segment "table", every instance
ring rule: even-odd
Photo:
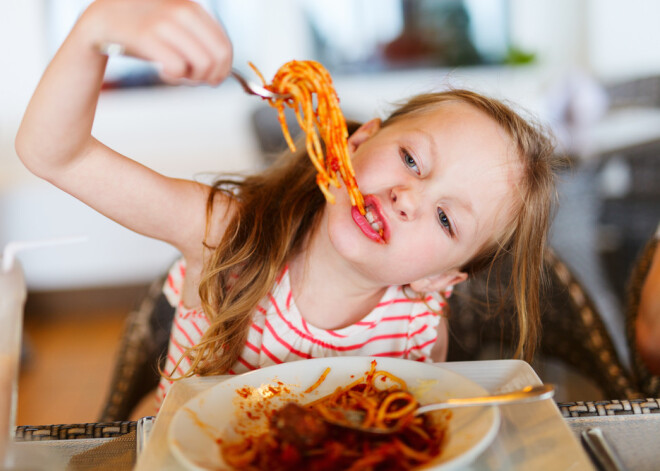
[[[551,447],[542,450],[543,442],[516,436],[515,427],[519,420],[520,406],[505,406],[501,408],[503,420],[499,435],[500,442],[494,442],[468,470],[498,469],[552,469],[554,458],[568,460],[570,465],[561,469],[595,469],[579,444],[579,433],[590,427],[599,426],[629,470],[652,470],[660,457],[660,451],[654,445],[654,437],[660,429],[660,398],[634,401],[619,400],[554,404],[551,400],[546,401],[548,408],[536,409],[534,416],[526,419],[542,423],[542,416],[550,412],[564,418],[560,421],[572,434],[550,437],[562,441],[558,446],[561,453]],[[174,459],[153,443],[163,444],[168,419],[163,415],[154,422],[153,418],[142,419],[139,427],[138,422],[122,422],[18,427],[16,449],[19,469],[72,469],[105,469],[142,471],[152,469],[180,469]],[[504,387],[521,387],[520,382],[539,381],[527,363],[516,360],[495,360],[488,362],[467,362],[445,363],[441,366],[457,371],[493,392]],[[184,401],[217,383],[219,378],[191,378],[188,382],[174,388],[168,397],[174,401]],[[139,428],[146,432],[150,425],[154,425],[149,444],[135,462],[136,435]],[[515,440],[517,448],[513,454],[510,447]],[[546,453],[553,453],[560,456],[550,456]]]

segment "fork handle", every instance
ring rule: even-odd
[[[554,385],[540,385],[538,386],[529,386],[520,390],[510,392],[480,397],[460,398],[451,398],[435,403],[420,407],[415,411],[415,415],[423,414],[430,411],[450,408],[476,406],[497,405],[512,403],[522,403],[546,399],[553,397],[554,393]]]

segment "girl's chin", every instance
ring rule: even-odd
[[[373,257],[374,250],[382,246],[367,237],[356,224],[351,221],[349,223],[329,227],[329,238],[334,250],[344,258],[353,262],[364,261],[365,257]]]
[[[338,252],[350,259],[364,257],[367,250],[376,248],[382,245],[380,235],[370,227],[372,238],[368,237],[355,220],[353,213],[354,208],[359,215],[359,211],[351,206],[349,202],[344,202],[338,199],[334,205],[328,204],[325,209],[325,229],[332,245]],[[360,215],[365,223],[368,224],[366,220]]]

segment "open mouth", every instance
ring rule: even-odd
[[[365,209],[366,213],[365,217],[373,229],[377,232],[382,235],[384,226],[382,221],[378,217],[375,213],[374,206],[368,206]]]
[[[377,200],[369,194],[365,198],[365,207],[366,213],[363,217],[355,206],[352,209],[352,216],[357,225],[368,238],[376,242],[383,244],[387,243],[389,230],[379,204]]]

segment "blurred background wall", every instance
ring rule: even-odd
[[[611,87],[660,75],[660,31],[657,27],[660,3],[636,0],[623,3],[613,0],[478,0],[472,1],[316,0],[208,0],[201,3],[226,25],[236,49],[236,66],[250,74],[246,61],[252,61],[269,78],[282,63],[292,59],[319,59],[330,68],[347,118],[362,119],[385,114],[394,101],[417,92],[451,85],[466,86],[519,104],[555,128],[562,150],[574,156],[579,166],[587,164],[610,150],[652,141],[660,135],[655,103],[642,103],[643,113],[613,114]],[[29,287],[32,291],[73,289],[146,283],[164,272],[177,253],[164,244],[131,233],[28,173],[16,158],[13,142],[23,111],[47,63],[86,2],[75,0],[4,0],[0,6],[0,247],[12,240],[28,240],[86,234],[87,242],[21,254]],[[165,174],[178,177],[206,179],[221,171],[253,171],[269,163],[255,133],[254,116],[263,105],[254,97],[245,96],[230,80],[218,88],[158,86],[148,66],[123,59],[113,60],[100,101],[94,134],[108,145]],[[614,171],[614,189],[622,181]],[[570,233],[563,240],[570,244]],[[443,48],[444,54],[432,55]]]
[[[572,169],[563,174],[559,190],[561,204],[551,235],[551,243],[592,297],[624,364],[628,358],[621,306],[631,263],[660,220],[660,34],[660,2],[596,0],[199,0],[227,29],[235,47],[235,66],[250,75],[250,60],[269,78],[286,60],[318,59],[331,71],[346,117],[359,120],[386,115],[393,103],[412,94],[452,86],[468,87],[513,102],[551,127],[558,139],[558,150],[572,159]],[[16,156],[13,142],[25,107],[46,65],[89,0],[0,0],[0,247],[13,240],[32,240],[83,235],[87,242],[20,253],[30,292],[26,309],[18,416],[20,424],[88,422],[96,418],[107,392],[114,359],[109,353],[124,349],[118,342],[131,307],[143,297],[148,284],[162,275],[178,253],[167,245],[130,232],[30,174]],[[279,127],[272,110],[255,97],[245,95],[231,79],[217,88],[161,86],[152,66],[125,58],[113,58],[109,65],[93,131],[96,137],[119,151],[169,176],[209,180],[220,172],[252,172],[269,165],[275,148],[282,145]],[[601,398],[588,381],[551,361],[533,366],[544,380],[561,385],[562,400],[593,400]]]

